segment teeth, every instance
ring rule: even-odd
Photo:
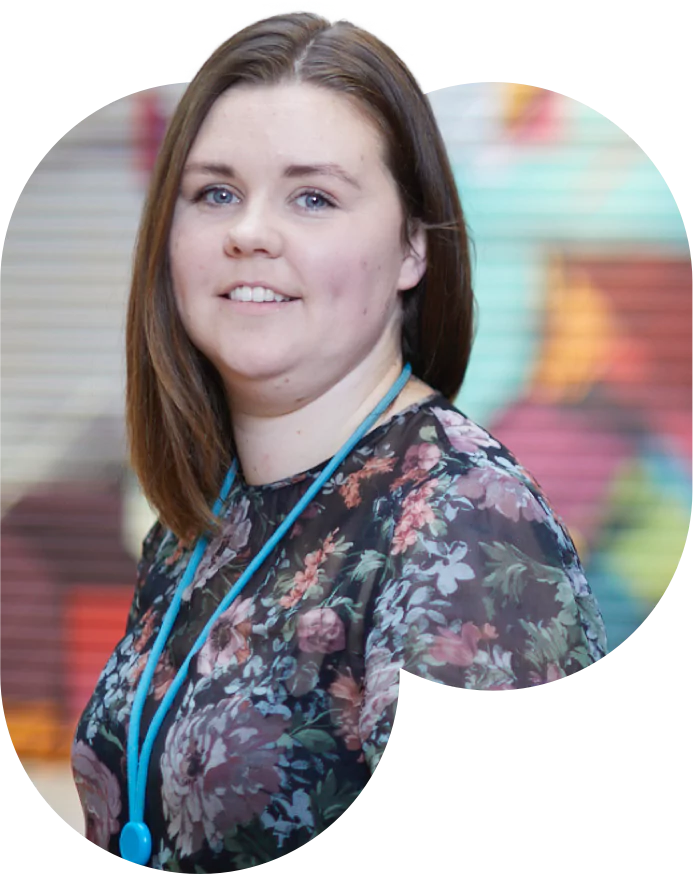
[[[291,300],[289,298],[271,290],[260,286],[253,287],[247,286],[239,286],[234,289],[228,295],[229,299],[244,302],[279,302]]]

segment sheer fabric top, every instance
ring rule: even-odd
[[[212,629],[158,734],[149,768],[145,816],[153,837],[152,868],[177,871],[232,871],[266,862],[298,847],[333,822],[356,798],[383,754],[394,720],[400,668],[461,689],[510,690],[555,680],[579,670],[606,654],[604,626],[571,539],[533,478],[498,441],[437,394],[402,411],[362,439]],[[157,522],[146,538],[126,633],[107,664],[79,724],[73,749],[73,767],[90,839],[117,854],[119,833],[127,820],[126,735],[135,690],[165,612],[192,554]],[[143,713],[142,739],[163,695],[215,607],[325,466],[270,484],[252,487],[239,475],[224,505],[222,530],[206,549],[157,667]]]

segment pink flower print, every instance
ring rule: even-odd
[[[458,412],[439,408],[432,408],[432,412],[440,422],[452,446],[459,451],[469,454],[475,454],[479,449],[489,447],[500,448],[500,444],[480,427]]]
[[[392,470],[396,462],[395,458],[384,458],[379,456],[375,456],[367,460],[361,469],[349,475],[342,486],[340,486],[339,491],[345,501],[346,508],[352,508],[361,504],[360,486],[361,482],[369,479],[377,474],[388,472]]]
[[[216,667],[225,667],[234,662],[239,665],[244,663],[251,653],[248,642],[252,627],[249,618],[254,608],[252,597],[235,601],[215,622],[205,643],[197,656],[197,671],[204,676],[212,675]]]
[[[346,701],[353,707],[361,707],[363,696],[363,691],[361,687],[353,678],[350,673],[346,675],[338,675],[337,679],[333,681],[329,688],[329,694],[335,697]]]
[[[168,826],[168,833],[181,855],[189,856],[203,848],[206,841],[217,853],[222,847],[224,834],[237,824],[246,823],[263,812],[270,801],[271,795],[280,789],[280,774],[277,765],[280,753],[275,744],[286,728],[283,718],[275,715],[262,716],[249,701],[235,697],[204,708],[174,723],[166,738],[165,749],[160,762],[163,810]]]
[[[427,471],[434,467],[440,460],[441,454],[439,447],[431,443],[423,443],[410,446],[405,455],[402,471],[407,472],[411,470],[423,471]]]
[[[128,675],[128,680],[132,686],[136,686],[139,682],[141,676],[149,658],[149,652],[147,654],[140,656],[133,665]]]
[[[335,550],[334,537],[339,529],[328,534],[323,543],[322,547],[307,555],[304,560],[304,570],[296,572],[291,590],[279,599],[279,604],[286,609],[293,607],[300,601],[308,590],[319,582],[319,575],[320,567]]]
[[[307,653],[319,653],[328,654],[343,650],[346,644],[346,638],[344,625],[338,614],[332,608],[317,608],[308,611],[300,616],[297,627],[297,631],[300,650]]]
[[[394,492],[407,482],[416,482],[424,479],[428,471],[438,463],[442,455],[440,450],[436,445],[428,443],[421,443],[410,447],[406,452],[402,468],[403,474],[390,484],[390,491]]]
[[[387,458],[380,456],[373,456],[366,461],[361,471],[362,478],[367,479],[375,475],[392,471],[396,462],[394,457]]]
[[[313,556],[306,556],[306,567],[305,571],[300,571],[295,574],[292,588],[288,594],[280,598],[279,602],[282,607],[289,609],[299,602],[310,588],[317,584],[318,580],[318,564],[308,564],[308,559]]]
[[[348,509],[352,509],[360,505],[362,499],[360,492],[360,479],[357,474],[353,474],[346,479],[344,484],[340,486],[339,491],[344,500],[345,505]]]
[[[363,699],[363,690],[350,674],[340,675],[333,681],[328,690],[329,694],[336,700],[336,734],[343,738],[346,748],[353,751],[361,749],[361,744],[359,732],[359,717]]]
[[[399,672],[402,665],[402,661],[392,661],[393,655],[388,649],[382,648],[373,648],[366,661],[366,681],[363,702],[359,724],[359,733],[362,741],[366,740],[371,734],[376,724],[386,710],[398,698],[399,682]]]
[[[171,663],[169,651],[165,650],[162,654],[157,664],[152,681],[152,693],[155,700],[162,700],[175,677],[176,671]]]
[[[432,496],[439,480],[435,479],[430,482],[424,484],[407,495],[403,502],[402,509],[402,515],[395,528],[392,544],[391,554],[395,555],[405,551],[410,546],[417,542],[418,532],[425,525],[436,520],[432,509],[427,502]]]
[[[179,540],[179,541],[174,551],[164,561],[164,565],[168,567],[175,565],[183,555],[188,546],[184,540]]]
[[[440,634],[435,636],[432,644],[429,648],[429,654],[437,661],[462,667],[469,667],[475,660],[478,650],[478,645],[481,640],[488,640],[497,638],[496,628],[486,622],[481,629],[471,622],[465,622],[458,634],[446,628],[439,627]]]
[[[458,495],[477,501],[479,509],[493,509],[515,522],[521,517],[527,521],[542,521],[547,517],[543,509],[527,486],[510,474],[492,467],[484,467],[468,471],[457,480],[456,488]]]
[[[156,619],[156,613],[153,607],[150,607],[142,617],[140,632],[138,637],[133,644],[133,648],[136,652],[141,653],[152,636]]]
[[[87,839],[102,848],[107,849],[111,836],[119,831],[119,816],[121,812],[121,795],[119,783],[114,774],[101,762],[88,744],[78,740],[73,746],[71,760],[74,779],[85,816],[85,829]]]
[[[168,650],[164,650],[161,655],[157,664],[152,678],[150,695],[151,693],[155,700],[161,700],[164,696],[175,676],[176,672],[170,660],[170,655]],[[137,686],[144,670],[149,659],[150,653],[140,656],[129,674],[128,679],[132,686]]]
[[[339,529],[335,529],[335,531],[329,533],[325,539],[323,543],[322,551],[325,556],[329,556],[333,553],[335,549],[335,545],[334,540]]]

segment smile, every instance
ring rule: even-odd
[[[289,308],[291,304],[298,303],[298,298],[293,300],[271,301],[265,301],[259,302],[255,301],[235,300],[234,301],[227,297],[223,298],[227,305],[241,313],[253,314],[278,312],[285,309]]]
[[[289,302],[293,299],[263,286],[255,286],[241,285],[233,289],[224,296],[231,301],[260,303],[285,302]]]

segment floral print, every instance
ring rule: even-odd
[[[236,600],[216,621],[210,632],[209,636],[197,657],[197,670],[203,676],[209,676],[217,667],[224,668],[233,662],[239,665],[246,661],[250,654],[249,639],[252,629],[250,618],[254,610],[254,605],[251,598]]]
[[[212,872],[239,870],[267,862],[295,849],[329,826],[356,798],[383,754],[394,719],[401,668],[438,682],[469,689],[510,690],[557,680],[589,665],[606,653],[603,623],[569,535],[535,481],[503,445],[437,394],[401,412],[363,437],[233,603],[214,623],[156,737],[149,770],[145,817],[153,836],[152,868],[171,871]],[[117,854],[119,833],[127,819],[126,738],[134,692],[164,616],[192,553],[158,523],[146,537],[126,633],[106,666],[78,727],[72,759],[90,839]],[[223,508],[221,530],[207,548],[156,669],[143,714],[143,731],[211,613],[323,468],[319,467],[275,483],[251,487],[238,476]]]
[[[330,608],[316,608],[301,615],[298,621],[297,627],[298,645],[300,650],[304,652],[332,653],[344,649],[346,642],[345,630],[344,625],[336,612]]]
[[[104,848],[108,846],[110,836],[118,832],[120,828],[118,818],[121,811],[121,794],[120,785],[114,774],[98,759],[89,745],[83,742],[76,742],[72,752],[72,766],[74,779],[85,816],[86,836],[92,842]]]
[[[276,765],[279,754],[276,742],[285,729],[285,721],[279,716],[263,717],[247,702],[234,697],[214,705],[207,705],[198,714],[179,720],[170,730],[161,764],[163,813],[167,821],[167,833],[183,856],[190,856],[200,849],[204,841],[218,851],[223,847],[224,834],[235,822],[249,820],[264,810],[272,793],[279,789],[281,775]]]

